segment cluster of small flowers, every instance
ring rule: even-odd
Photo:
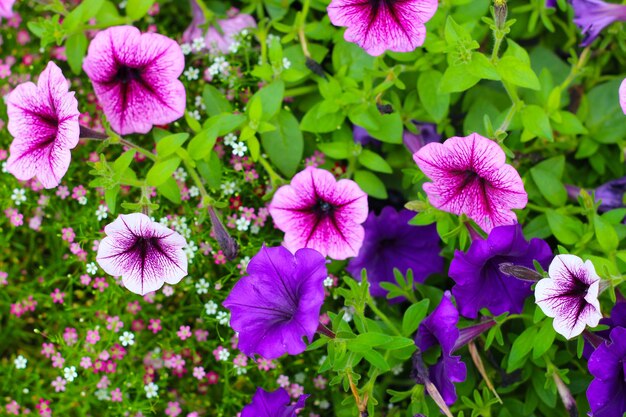
[[[258,234],[260,230],[266,223],[269,213],[268,209],[264,207],[259,208],[255,214],[255,208],[239,206],[238,210],[240,214],[233,214],[227,217],[226,227],[236,229],[241,232],[246,232],[248,231],[252,234]]]
[[[34,300],[32,295],[29,295],[27,299],[11,304],[10,310],[10,314],[11,314],[19,318],[20,317],[27,312],[34,312],[38,303]]]

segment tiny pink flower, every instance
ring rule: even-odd
[[[182,340],[186,340],[187,338],[191,337],[192,334],[189,326],[180,326],[179,330],[177,333],[178,337]]]
[[[73,243],[75,238],[75,234],[72,228],[68,227],[69,228],[63,228],[61,232],[62,234],[62,239],[67,242],[69,243]]]
[[[207,375],[206,377],[209,384],[212,385],[217,384],[219,380],[219,375],[213,371],[210,371]]]
[[[155,334],[162,330],[161,324],[161,320],[159,319],[150,319],[149,322],[148,329],[152,331]]]
[[[178,402],[168,402],[168,405],[165,411],[165,414],[170,417],[177,417],[182,411],[180,407]]]
[[[49,295],[52,297],[53,301],[53,303],[56,303],[63,304],[64,302],[65,293],[60,291],[59,288],[55,288],[55,290]]]
[[[332,174],[326,170],[309,167],[292,177],[291,185],[282,186],[277,190],[269,207],[269,211],[277,228],[285,232],[284,246],[292,252],[302,248],[311,248],[332,259],[341,260],[357,255],[364,239],[364,230],[362,224],[366,219],[368,214],[367,196],[354,181],[344,179],[337,182]]]
[[[205,377],[206,373],[203,367],[194,367],[193,374],[193,376],[199,380],[201,380]]]
[[[87,333],[86,339],[87,343],[92,344],[96,344],[100,339],[99,331],[96,329],[94,330],[88,330]]]
[[[78,340],[77,332],[75,328],[65,328],[64,332],[63,337],[67,345],[71,346],[71,345],[75,344]]]
[[[51,343],[43,343],[42,345],[42,349],[41,353],[47,358],[49,358],[55,353],[55,349],[53,344]]]
[[[507,164],[505,153],[496,142],[475,133],[466,137],[453,137],[442,143],[430,143],[423,147],[413,155],[414,160],[425,175],[433,181],[422,185],[431,204],[437,208],[457,215],[465,214],[479,225],[488,234],[495,226],[515,224],[518,220],[512,209],[521,209],[526,206],[528,199],[523,183],[515,168]]]
[[[62,356],[60,352],[58,352],[52,356],[52,364],[53,368],[60,368],[64,366],[65,360]]]
[[[82,357],[80,363],[80,367],[82,367],[84,369],[88,369],[92,367],[92,361],[90,357]]]
[[[50,384],[55,388],[55,392],[61,392],[65,391],[65,388],[67,381],[63,378],[59,376]]]
[[[122,402],[122,393],[120,389],[119,388],[115,388],[112,392],[111,390],[111,401],[114,402]]]

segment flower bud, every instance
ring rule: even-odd
[[[505,26],[508,11],[507,6],[506,0],[494,0],[495,19],[496,27],[501,31]]]

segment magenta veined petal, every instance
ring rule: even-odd
[[[10,18],[13,16],[13,12],[12,8],[15,2],[15,0],[0,0],[0,18],[4,17],[5,18]]]
[[[619,89],[619,99],[621,107],[625,115],[626,115],[626,77],[622,82]]]
[[[102,269],[107,273],[113,276],[121,276],[124,286],[132,292],[142,295],[160,289],[164,283],[176,284],[187,275],[187,258],[183,250],[186,245],[186,239],[176,232],[152,220],[146,215],[139,213],[120,215],[116,220],[105,227],[106,236],[100,243],[96,259]]]
[[[26,180],[36,177],[45,188],[55,188],[67,171],[71,160],[71,150],[76,146],[79,140],[78,104],[73,92],[69,92],[68,83],[59,67],[50,61],[39,77],[37,84],[29,82],[18,85],[10,94],[7,100],[7,111],[9,118],[8,129],[14,139],[10,147],[10,155],[7,162],[7,170],[20,180]]]
[[[431,19],[438,7],[438,0],[332,0],[327,10],[330,19],[333,25],[347,27],[344,36],[346,41],[358,44],[370,55],[377,56],[388,50],[398,52],[409,52],[422,45],[426,36],[425,23]]]
[[[186,93],[183,85],[178,79],[184,69],[184,58],[180,46],[173,40],[156,33],[141,33],[137,28],[130,26],[117,26],[99,32],[91,43],[83,64],[83,68],[93,83],[94,90],[113,129],[120,134],[147,133],[153,126],[170,123],[183,116],[186,103]]]
[[[337,181],[331,173],[322,169],[309,167],[293,177],[290,185],[283,186],[277,190],[269,207],[270,214],[277,228],[285,232],[284,245],[292,252],[302,248],[311,248],[333,259],[341,260],[356,256],[363,243],[364,235],[363,225],[368,215],[367,196],[354,181],[344,179]]]
[[[443,143],[429,143],[414,154],[414,160],[422,171],[433,182],[425,183],[423,187],[431,204],[437,208],[457,215],[466,214],[488,233],[496,226],[514,224],[518,220],[512,209],[521,209],[526,206],[528,199],[521,177],[511,165],[506,164],[506,156],[498,144],[491,140],[475,133],[466,137],[451,137]]]
[[[569,339],[581,334],[586,326],[593,327],[597,326],[602,316],[598,299],[600,278],[597,274],[593,265],[588,259],[585,263],[581,258],[574,255],[565,254],[556,256],[550,265],[548,273],[549,277],[539,281],[535,288],[535,300],[546,316],[554,318],[553,327],[560,334]]]

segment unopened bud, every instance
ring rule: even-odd
[[[393,107],[389,104],[377,104],[378,111],[383,115],[393,113]]]
[[[533,282],[537,282],[543,278],[541,274],[532,269],[523,266],[517,265],[510,263],[500,263],[499,268],[500,272],[514,277],[523,281]]]
[[[495,19],[496,27],[501,30],[505,27],[506,20],[508,11],[507,6],[506,0],[494,0]]]
[[[209,209],[209,213],[213,227],[216,239],[220,248],[224,254],[227,260],[232,260],[236,258],[238,254],[239,249],[238,244],[229,234],[224,227],[222,223],[215,212],[214,208],[211,206]]]
[[[307,68],[317,75],[323,78],[326,78],[326,75],[322,66],[316,61],[309,57],[306,58],[306,62],[305,64]]]

